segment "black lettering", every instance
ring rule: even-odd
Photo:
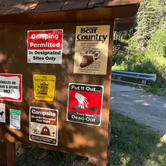
[[[4,93],[10,93],[10,90],[4,90]]]

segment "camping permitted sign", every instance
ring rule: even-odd
[[[101,122],[102,107],[103,95],[103,91],[104,87],[99,85],[80,84],[70,83],[68,89],[69,87],[68,98],[67,116],[67,120],[70,121],[74,122],[79,123],[94,125],[100,126]]]
[[[57,146],[58,144],[58,110],[56,109],[43,108],[37,107],[32,107],[32,105],[29,109],[29,140],[31,141],[38,142],[51,145]]]
[[[30,63],[35,63],[54,64],[62,64],[62,46],[63,34],[63,30],[61,29],[55,29],[53,30],[42,30],[32,31],[28,31],[28,39],[27,58],[27,62]]]

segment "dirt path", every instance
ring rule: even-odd
[[[122,88],[122,86],[112,84],[111,91],[110,105],[110,109],[115,110],[115,111],[123,114],[131,118],[136,120],[138,123],[145,124],[145,125],[150,127],[150,129],[151,129],[158,132],[161,137],[165,136],[166,130],[166,96],[159,96],[146,92],[136,90],[138,89]]]

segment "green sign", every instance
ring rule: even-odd
[[[20,119],[21,111],[19,110],[10,109],[10,128],[16,129],[20,130],[20,121],[21,117]]]

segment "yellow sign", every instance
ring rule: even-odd
[[[48,101],[52,101],[54,100],[55,90],[56,80],[56,76],[54,75],[46,75],[38,74],[34,74],[33,77],[34,94],[34,99],[37,100]]]
[[[110,26],[108,25],[99,25],[97,26],[78,26],[76,27],[75,46],[74,68],[74,73],[85,74],[89,74],[106,75],[108,53],[109,37]]]

